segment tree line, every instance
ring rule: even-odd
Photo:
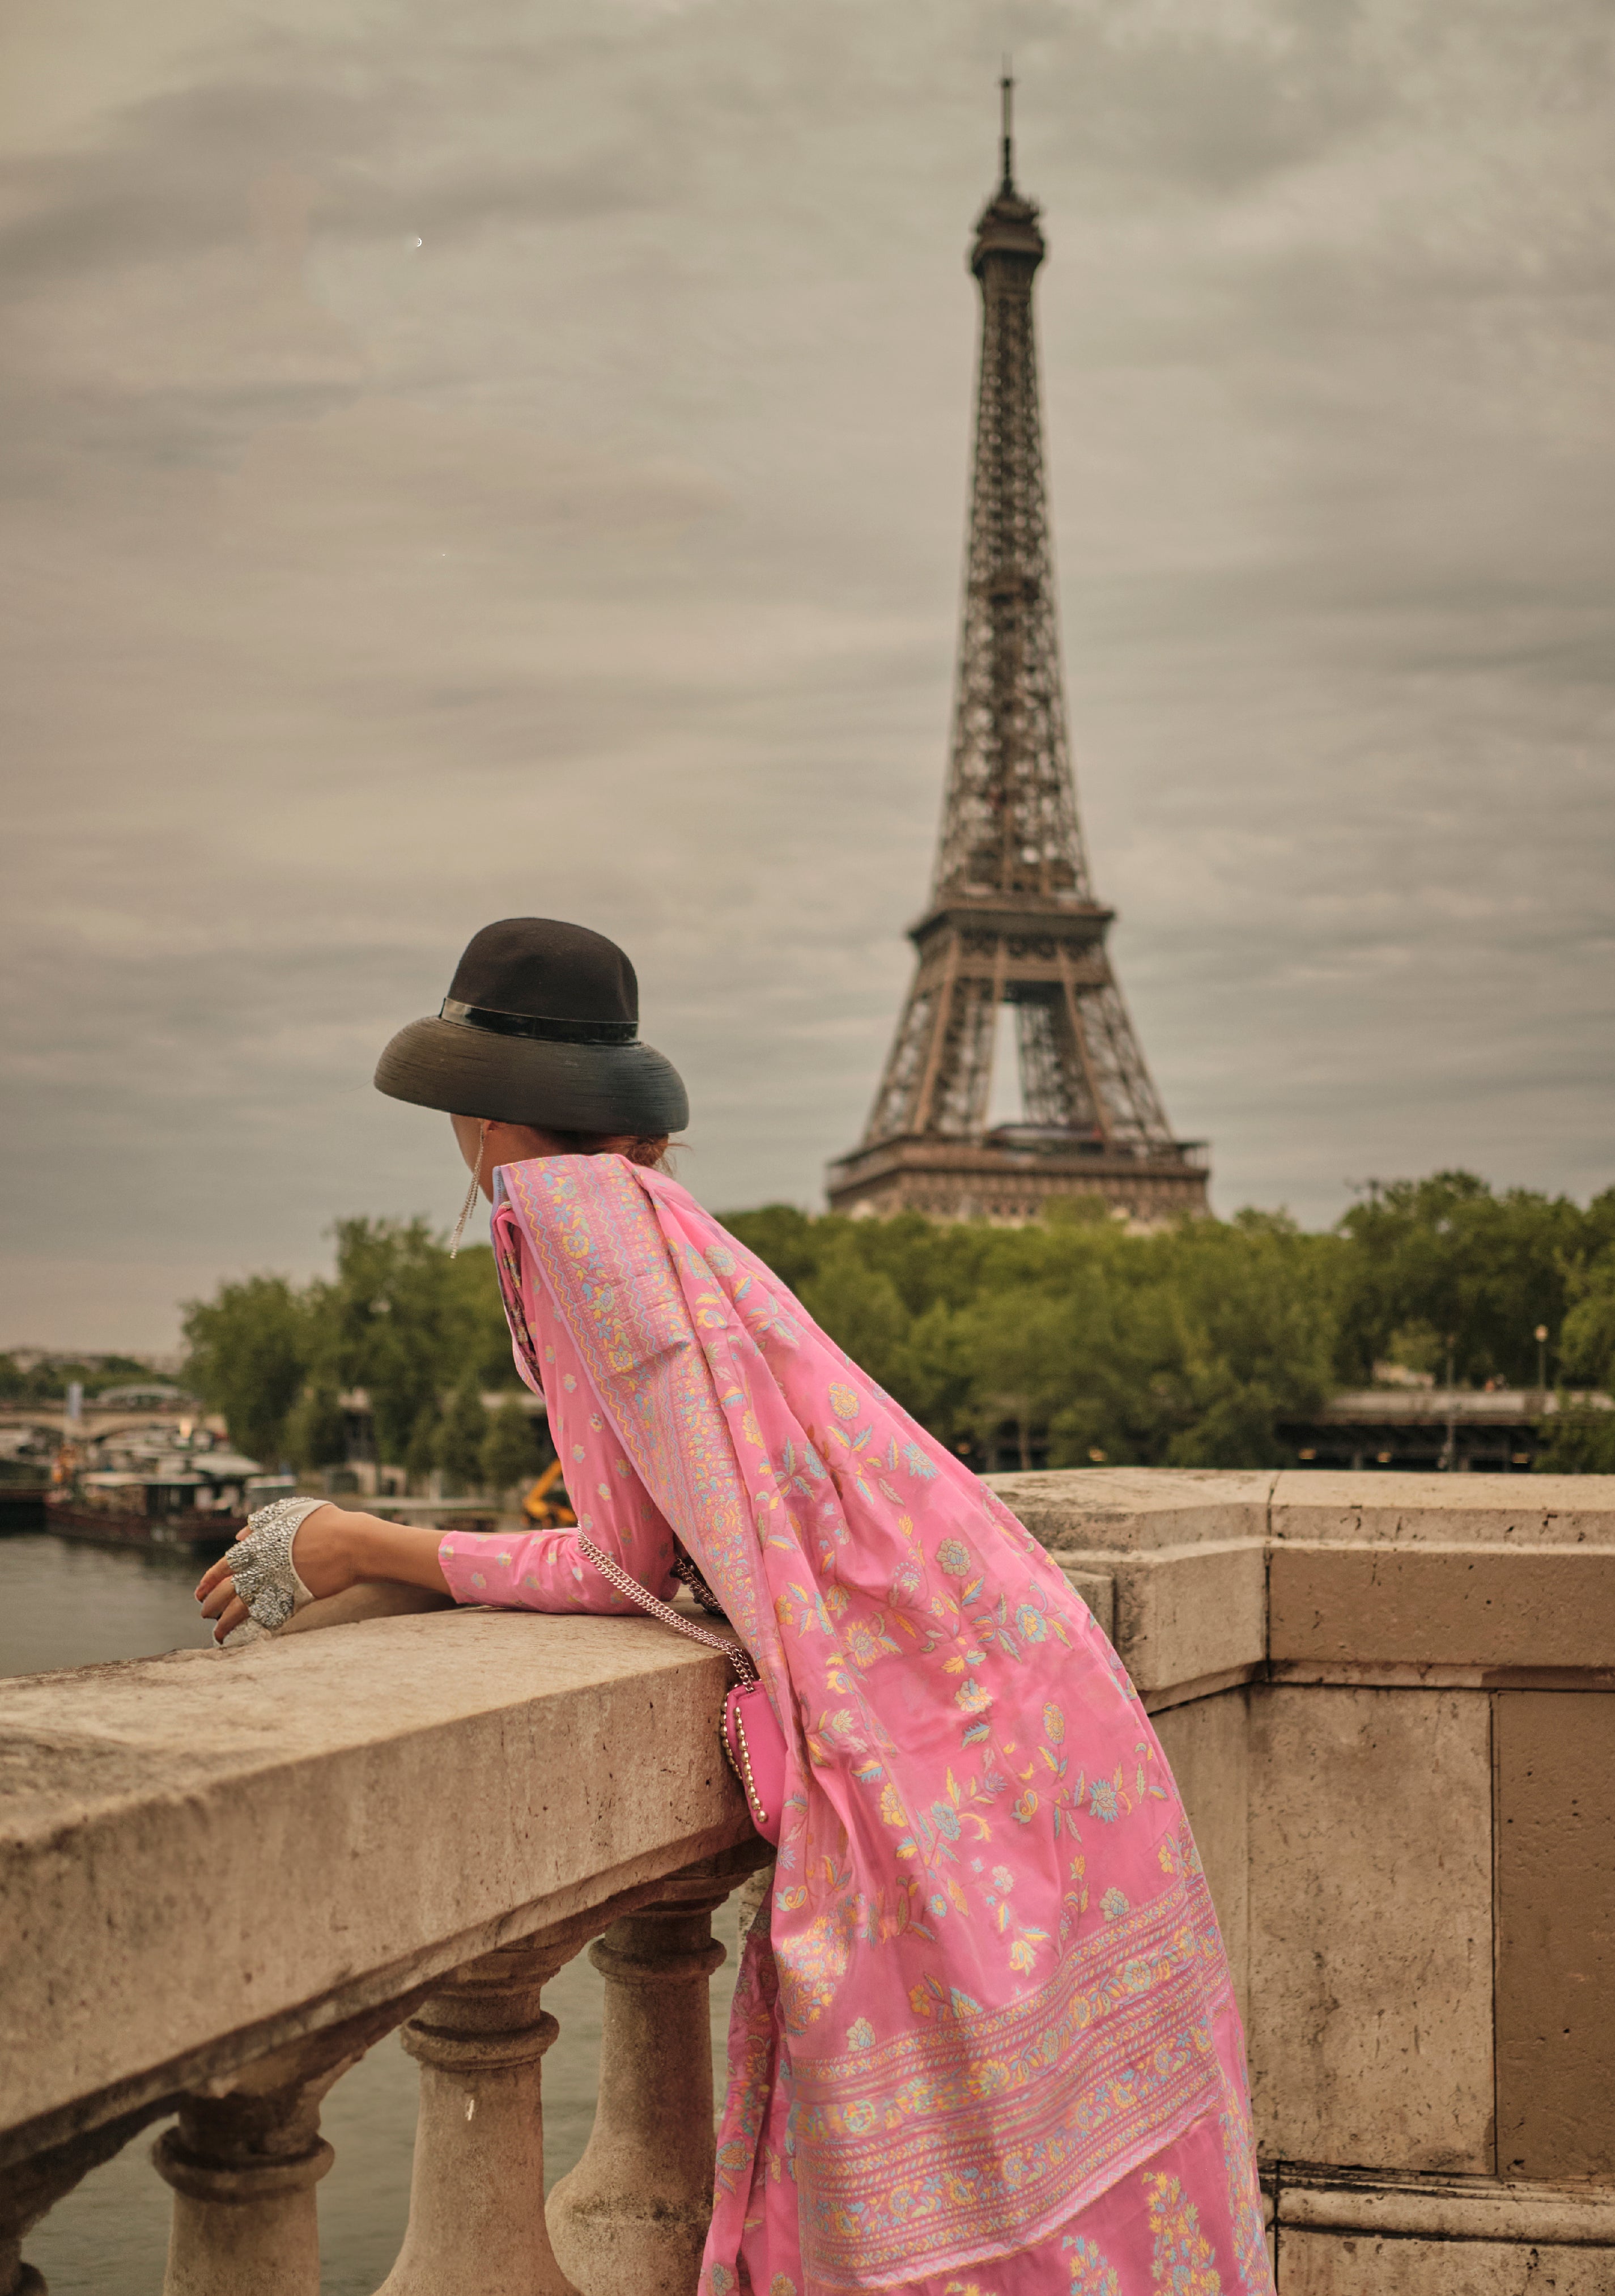
[[[9,1353],[0,1353],[0,1405],[24,1408],[34,1406],[58,1412],[68,1397],[70,1387],[77,1382],[87,1395],[109,1387],[152,1381],[152,1367],[142,1358],[113,1353],[82,1358],[52,1357],[23,1364]]]
[[[1134,1234],[1094,1199],[1066,1200],[1027,1228],[815,1216],[783,1205],[723,1216],[847,1351],[924,1424],[974,1463],[1263,1467],[1293,1458],[1280,1431],[1390,1361],[1464,1385],[1537,1386],[1540,1368],[1562,1392],[1615,1388],[1615,1188],[1585,1206],[1523,1189],[1496,1193],[1473,1174],[1450,1172],[1367,1189],[1332,1232],[1305,1233],[1284,1215],[1250,1210]],[[454,1260],[429,1225],[351,1218],[337,1224],[334,1275],[299,1287],[274,1275],[249,1276],[185,1310],[189,1381],[252,1455],[309,1469],[340,1461],[344,1445],[340,1394],[357,1386],[369,1393],[378,1456],[418,1476],[435,1467],[463,1485],[505,1488],[539,1458],[530,1422],[514,1401],[486,1411],[481,1394],[517,1387],[489,1250],[471,1247]],[[1615,1471],[1615,1414],[1572,1405],[1545,1423],[1538,1467]]]
[[[1497,1194],[1473,1174],[1451,1172],[1368,1188],[1331,1233],[1304,1233],[1286,1216],[1247,1210],[1230,1220],[1189,1219],[1145,1235],[1127,1232],[1096,1199],[1068,1199],[1028,1228],[821,1218],[778,1207],[738,1217],[730,1225],[793,1285],[814,1316],[931,1431],[970,1453],[1018,1451],[1024,1462],[1259,1468],[1294,1463],[1280,1428],[1309,1418],[1333,1392],[1371,1382],[1376,1364],[1390,1362],[1465,1386],[1537,1384],[1539,1325],[1549,1328],[1547,1374],[1555,1383],[1602,1389],[1615,1381],[1615,1188],[1586,1206],[1521,1189]],[[1554,1423],[1539,1465],[1615,1464],[1608,1414],[1570,1411]]]
[[[422,1219],[401,1222],[357,1217],[336,1223],[334,1275],[298,1286],[281,1275],[257,1275],[223,1284],[211,1300],[189,1302],[183,1316],[189,1387],[227,1421],[233,1440],[256,1458],[306,1471],[342,1464],[348,1452],[343,1393],[359,1388],[367,1394],[377,1457],[420,1481],[436,1469],[457,1488],[507,1490],[538,1466],[547,1447],[522,1405],[489,1246],[470,1246],[452,1259],[445,1240]],[[489,1391],[508,1393],[490,1412],[481,1398]]]

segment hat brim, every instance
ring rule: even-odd
[[[647,1045],[588,1046],[504,1036],[432,1015],[413,1021],[394,1036],[382,1053],[374,1075],[375,1088],[396,1099],[450,1113],[558,1130],[656,1136],[682,1129],[688,1122],[688,1098],[678,1073],[664,1056]]]

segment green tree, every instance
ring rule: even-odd
[[[1534,1472],[1615,1474],[1615,1410],[1576,1403],[1562,1394],[1558,1411],[1536,1423],[1537,1445],[1532,1462]]]
[[[1576,1273],[1611,1236],[1615,1201],[1602,1197],[1585,1211],[1570,1201],[1515,1188],[1500,1196],[1473,1173],[1451,1171],[1379,1187],[1344,1217],[1340,1229],[1353,1246],[1342,1307],[1338,1369],[1345,1380],[1366,1379],[1375,1359],[1392,1354],[1398,1334],[1411,1331],[1432,1369],[1443,1374],[1449,1348],[1457,1381],[1476,1385],[1490,1378],[1526,1388],[1537,1384],[1537,1326],[1545,1324],[1556,1339],[1563,1324]]]
[[[293,1464],[301,1471],[343,1465],[348,1457],[346,1419],[335,1385],[324,1381],[307,1388],[290,1414],[285,1427],[285,1448]]]
[[[447,1326],[455,1345],[463,1353],[448,1375],[452,1380],[469,1375],[485,1390],[514,1390],[523,1385],[515,1364],[492,1250],[488,1245],[466,1245],[455,1259],[442,1248]]]
[[[1571,1302],[1562,1330],[1561,1368],[1565,1385],[1557,1398],[1558,1409],[1538,1423],[1535,1470],[1548,1472],[1615,1472],[1615,1412],[1586,1400],[1587,1391],[1608,1393],[1615,1387],[1615,1248],[1604,1248],[1586,1266],[1572,1269],[1568,1285]],[[1609,1199],[1600,1199],[1592,1210],[1595,1215]]]
[[[46,1405],[60,1404],[71,1382],[78,1382],[89,1397],[108,1387],[152,1381],[158,1376],[147,1361],[116,1354],[97,1357],[93,1360],[64,1359],[38,1362],[25,1371],[11,1355],[0,1355],[0,1401]]]
[[[284,1277],[256,1275],[221,1286],[212,1301],[191,1301],[184,1308],[182,1326],[188,1350],[184,1377],[195,1394],[225,1418],[234,1443],[268,1465],[286,1456],[287,1420],[300,1394],[311,1359],[311,1328],[306,1303]]]
[[[965,1314],[938,1299],[914,1317],[908,1333],[901,1379],[891,1391],[914,1417],[953,1449],[970,1449],[977,1431],[973,1407],[977,1374],[971,1332]]]
[[[1615,1388],[1615,1249],[1604,1249],[1586,1267],[1572,1271],[1568,1286],[1571,1303],[1563,1323],[1560,1353],[1562,1375],[1569,1385],[1610,1391]]]
[[[919,1316],[939,1303],[955,1309],[1022,1271],[1021,1240],[1032,1234],[1045,1241],[1048,1231],[1004,1231],[976,1223],[938,1224],[912,1210],[889,1219],[827,1220],[825,1248],[832,1250],[845,1238],[868,1268],[889,1277],[910,1316]]]
[[[1248,1213],[1234,1222],[1193,1221],[1147,1236],[1130,1234],[1097,1197],[1056,1204],[1046,1221],[1012,1230],[976,1224],[936,1225],[911,1213],[888,1221],[811,1220],[774,1210],[741,1222],[745,1239],[766,1258],[771,1242],[784,1242],[804,1306],[867,1372],[945,1442],[996,1449],[1006,1431],[1023,1464],[1047,1441],[1053,1464],[1268,1464],[1289,1456],[1277,1426],[1314,1408],[1330,1386],[1346,1244],[1340,1238],[1304,1236],[1283,1217]]]
[[[423,1407],[410,1431],[402,1457],[409,1488],[419,1491],[438,1465],[442,1415],[434,1399]]]
[[[789,1288],[796,1292],[816,1271],[831,1221],[808,1215],[791,1205],[773,1204],[752,1210],[720,1215],[721,1224],[759,1257]]]
[[[837,1237],[801,1289],[800,1299],[808,1312],[876,1383],[893,1391],[902,1385],[910,1318],[889,1275],[868,1267],[853,1236]]]
[[[980,1442],[989,1448],[1003,1426],[1012,1427],[1021,1468],[1031,1467],[1033,1440],[1045,1431],[1053,1415],[1067,1399],[1084,1350],[1070,1300],[1045,1289],[1017,1288],[988,1295],[961,1312],[955,1327],[971,1367],[971,1394],[964,1415]]]
[[[537,1472],[541,1449],[534,1418],[519,1397],[512,1394],[488,1415],[488,1429],[482,1445],[480,1464],[482,1487],[488,1491],[503,1494],[525,1484]]]
[[[1262,1467],[1287,1464],[1291,1455],[1276,1431],[1281,1420],[1310,1417],[1331,1390],[1336,1334],[1332,1240],[1303,1236],[1284,1216],[1246,1211],[1230,1224],[1195,1221],[1167,1240],[1181,1351],[1175,1367],[1185,1419],[1166,1445],[1166,1463],[1180,1465]]]
[[[78,1379],[91,1394],[111,1387],[152,1381],[154,1375],[150,1363],[123,1355],[99,1356],[94,1363],[37,1367],[59,1384],[55,1391],[64,1391],[67,1380]]]
[[[452,1487],[459,1493],[479,1486],[484,1450],[489,1430],[489,1416],[474,1382],[464,1382],[455,1393],[443,1416],[436,1445],[437,1464]]]
[[[336,1273],[331,1282],[312,1286],[310,1312],[319,1369],[340,1386],[362,1387],[370,1397],[379,1457],[390,1463],[404,1460],[423,1415],[434,1415],[443,1392],[456,1390],[469,1380],[477,1386],[516,1383],[490,1250],[478,1246],[452,1260],[441,1238],[422,1219],[403,1222],[352,1218],[337,1223]]]
[[[1454,1171],[1376,1189],[1328,1235],[1303,1234],[1284,1216],[1250,1212],[1134,1234],[1095,1197],[1056,1203],[1045,1220],[1013,1230],[971,1223],[816,1218],[778,1204],[727,1221],[864,1371],[950,1447],[998,1447],[1006,1431],[1022,1460],[1046,1448],[1051,1463],[1259,1467],[1288,1459],[1281,1426],[1312,1415],[1333,1386],[1364,1378],[1383,1355],[1440,1372],[1451,1334],[1458,1377],[1537,1382],[1537,1324],[1551,1329],[1549,1365],[1569,1390],[1615,1387],[1615,1189],[1586,1207],[1518,1189],[1497,1196],[1476,1176]],[[337,1224],[334,1275],[298,1292],[276,1277],[248,1278],[186,1311],[193,1384],[228,1417],[237,1441],[264,1457],[289,1448],[308,1464],[335,1447],[335,1396],[350,1386],[369,1393],[380,1456],[421,1479],[436,1464],[457,1483],[496,1479],[494,1463],[518,1457],[518,1414],[483,1423],[480,1391],[517,1386],[490,1251],[473,1246],[454,1261],[428,1224],[353,1218]],[[1541,1464],[1570,1469],[1606,1460],[1611,1414],[1578,1406],[1544,1423]],[[15,1392],[34,1376],[0,1366],[0,1391]]]

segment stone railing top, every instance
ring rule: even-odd
[[[374,1619],[219,1654],[208,1650],[0,1683],[0,2159],[110,2120],[388,2001],[508,1940],[581,1919],[701,1859],[746,1855],[756,1841],[717,1743],[725,1664],[649,1620],[462,1611]],[[1256,1679],[1615,1687],[1615,1479],[1113,1470],[997,1478],[1003,1496],[1068,1567],[1153,1710]]]
[[[1615,1477],[1535,1474],[1398,1474],[1291,1470],[1275,1476],[1268,1533],[1275,1539],[1371,1541],[1392,1544],[1482,1544],[1517,1548],[1579,1546],[1615,1548]]]
[[[467,1611],[381,1619],[218,1654],[208,1650],[0,1682],[0,2141],[45,2142],[405,1990],[490,1948],[563,1920],[752,1837],[743,1804],[718,1749],[725,1663],[648,1620]]]
[[[1261,1471],[1094,1468],[995,1476],[991,1486],[1050,1552],[1096,1557],[1236,1540],[1267,1543],[1290,1540],[1406,1545],[1490,1545],[1517,1548],[1575,1546],[1615,1547],[1615,1477]]]
[[[988,1479],[992,1488],[1039,1540],[1053,1553],[1116,1554],[1213,1540],[1264,1538],[1276,1473],[1269,1472],[1128,1468],[1093,1468],[996,1475]]]

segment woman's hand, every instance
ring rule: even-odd
[[[375,1521],[373,1517],[352,1514],[327,1502],[310,1513],[298,1528],[292,1546],[292,1562],[299,1577],[316,1598],[334,1595],[357,1583],[358,1577],[357,1527]],[[220,1644],[249,1614],[235,1588],[228,1554],[211,1565],[194,1590],[205,1618],[215,1620],[214,1640]],[[245,1526],[237,1535],[238,1541],[247,1536]]]
[[[298,1528],[291,1554],[295,1570],[313,1596],[321,1598],[338,1594],[358,1583],[390,1580],[449,1591],[437,1555],[442,1533],[436,1529],[391,1524],[366,1513],[346,1511],[326,1501],[309,1514]],[[214,1640],[219,1644],[248,1617],[247,1608],[236,1594],[228,1554],[211,1566],[194,1590],[204,1616],[215,1621]]]

